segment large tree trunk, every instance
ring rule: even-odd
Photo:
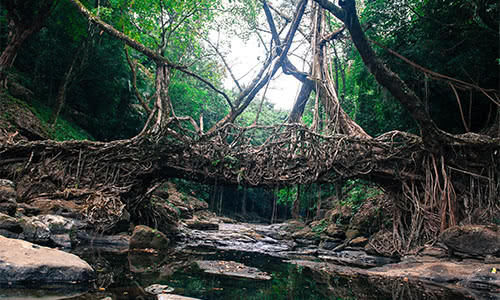
[[[371,47],[361,28],[356,12],[354,0],[339,1],[341,8],[327,0],[314,0],[344,23],[364,63],[380,85],[384,87],[405,107],[420,127],[423,141],[421,163],[416,169],[424,174],[425,179],[411,180],[400,178],[401,189],[392,189],[397,200],[393,230],[397,251],[407,252],[419,245],[436,238],[441,231],[460,222],[484,222],[488,220],[478,216],[475,207],[489,207],[488,214],[489,218],[500,215],[500,208],[494,202],[498,203],[499,169],[498,158],[479,155],[479,153],[497,153],[500,149],[499,140],[486,136],[471,134],[453,136],[438,129],[429,114],[420,98],[405,83],[401,78],[380,61]],[[479,146],[482,143],[489,144],[492,148]],[[490,164],[496,167],[487,166]]]
[[[52,0],[42,0],[31,4],[14,1],[9,1],[4,4],[7,11],[7,18],[9,21],[9,30],[8,43],[6,47],[0,55],[0,87],[7,87],[7,78],[9,70],[12,67],[19,50],[25,41],[32,35],[41,29],[49,15],[56,1]],[[34,6],[33,10],[36,10],[36,14],[26,11],[26,6],[29,7]]]
[[[301,119],[306,105],[309,99],[310,95],[314,89],[314,81],[308,79],[303,82],[300,90],[296,100],[292,109],[289,116],[288,123],[299,123]]]
[[[312,77],[316,80],[317,88],[321,102],[329,118],[327,126],[333,133],[340,133],[357,136],[364,138],[370,138],[370,136],[357,124],[352,120],[342,108],[337,93],[337,88],[330,73],[330,60],[326,50],[326,43],[324,39],[326,35],[326,20],[325,11],[316,3],[314,7],[315,16],[313,42],[314,42],[313,61],[313,66]]]

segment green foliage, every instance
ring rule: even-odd
[[[210,198],[210,186],[196,182],[176,178],[171,180],[176,186],[177,190],[185,197],[187,197],[187,195],[192,196],[202,201],[209,202]]]
[[[279,189],[276,196],[277,196],[277,203],[289,205],[293,203],[296,198],[297,192],[297,186],[292,186],[294,187],[286,187]]]
[[[25,102],[14,97],[6,93],[0,93],[1,101],[9,101],[15,104],[19,109],[23,109],[31,111],[35,115],[44,131],[49,134],[50,138],[60,141],[69,140],[93,140],[93,137],[75,124],[63,118],[59,118],[54,128],[51,127],[50,119],[52,113],[51,109],[36,99],[31,99],[29,105]],[[0,118],[10,121],[13,117],[7,112],[0,116]],[[37,123],[34,119],[32,122]]]
[[[320,223],[315,226],[312,227],[312,231],[316,234],[318,235],[324,232],[328,226],[328,223],[326,219],[322,219]]]
[[[52,110],[39,101],[31,101],[31,106],[33,111],[40,121],[44,124],[46,128],[52,128],[47,130],[48,131],[52,139],[60,141],[69,140],[93,140],[94,138],[88,133],[84,130],[77,126],[74,122],[66,120],[64,117],[60,117],[53,128],[50,126],[52,125],[50,121],[51,120]]]
[[[363,204],[365,200],[374,197],[383,193],[381,189],[368,182],[362,180],[356,179],[358,180],[348,180],[343,187],[343,191],[344,195],[343,199],[340,204],[344,207],[346,205],[352,207],[352,214],[355,214]]]
[[[498,43],[491,43],[492,40],[498,40],[498,1],[487,0],[480,3],[466,0],[452,1],[369,1],[361,17],[362,24],[375,24],[367,33],[370,38],[399,53],[405,57],[433,71],[476,84],[484,88],[498,88],[498,68],[494,62],[498,57]],[[377,54],[425,101],[431,115],[440,128],[453,132],[463,132],[464,126],[461,120],[456,97],[447,83],[432,80],[383,49],[375,47]],[[481,92],[458,90],[459,97],[468,122],[473,130],[479,130],[492,121],[487,118],[490,102]],[[399,118],[395,121],[400,122]]]

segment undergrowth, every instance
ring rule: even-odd
[[[54,127],[52,128],[50,121],[52,110],[46,105],[35,99],[30,100],[29,103],[14,97],[7,93],[1,91],[0,96],[3,100],[14,104],[20,109],[31,111],[38,119],[40,125],[48,135],[50,139],[59,141],[72,140],[94,140],[94,138],[88,133],[75,124],[67,120],[62,116],[59,117]],[[0,118],[3,118],[10,122],[16,118],[10,114],[5,112],[6,113],[0,115]]]

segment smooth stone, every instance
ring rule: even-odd
[[[68,249],[71,248],[71,240],[70,235],[66,233],[67,234],[55,234],[50,236],[50,241],[52,241],[54,245],[58,246],[59,247]]]
[[[185,222],[187,227],[191,229],[202,230],[219,230],[219,224],[217,223],[207,221],[191,220],[186,220]]]
[[[39,246],[26,241],[7,238],[0,236],[0,283],[34,282],[47,283],[60,283],[87,282],[95,278],[94,271],[90,265],[75,255],[51,248]]]
[[[199,298],[195,298],[182,296],[173,294],[161,294],[157,295],[157,300],[200,300]]]
[[[129,247],[130,236],[123,234],[104,236],[100,235],[92,234],[82,231],[77,231],[75,237],[77,242],[80,247],[91,247],[94,249],[98,249],[104,252],[120,252],[127,251]]]
[[[478,225],[465,225],[463,226],[456,226],[448,228],[441,233],[439,238],[446,246],[452,250],[474,256],[484,256],[489,255],[500,256],[500,227],[493,225],[488,226]]]
[[[363,251],[359,251],[345,250],[347,251],[336,252],[332,252],[327,255],[322,255],[318,257],[321,259],[344,265],[354,266],[363,268],[367,268],[376,267],[395,262],[395,260],[390,258],[383,257],[373,256],[367,254]]]
[[[144,290],[148,293],[155,295],[165,293],[169,293],[175,290],[173,289],[175,288],[170,287],[167,285],[154,284],[145,288]]]
[[[262,280],[264,281],[273,279],[265,272],[263,272],[256,268],[246,266],[246,265],[232,261],[196,261],[195,263],[197,267],[206,273],[211,274],[225,276],[233,278],[237,278],[257,280]]]

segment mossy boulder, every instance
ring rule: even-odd
[[[440,241],[444,243],[450,250],[473,256],[485,256],[487,255],[500,256],[500,230],[499,226],[495,225],[486,226],[482,225],[466,225],[462,226],[456,226],[448,228],[440,234]]]
[[[168,248],[170,241],[167,236],[163,233],[157,230],[144,225],[139,225],[134,228],[133,234],[130,239],[129,246],[130,249],[148,249],[163,250]]]

